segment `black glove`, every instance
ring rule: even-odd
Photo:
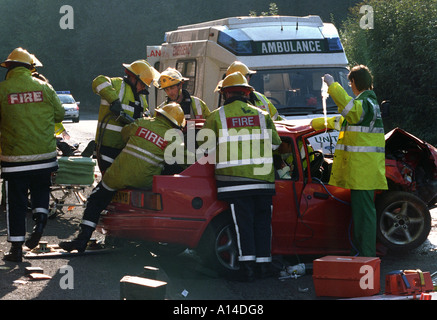
[[[130,116],[123,111],[121,111],[116,121],[118,121],[124,124],[129,124],[135,121],[135,119]]]
[[[119,116],[121,111],[122,111],[122,107],[121,103],[119,99],[115,99],[111,104],[109,108],[110,110],[114,115]]]

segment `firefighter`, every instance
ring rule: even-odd
[[[361,65],[353,67],[348,76],[355,99],[349,96],[339,83],[334,81],[333,77],[327,73],[323,78],[329,87],[328,92],[338,107],[339,116],[328,119],[328,128],[340,130],[338,141],[336,145],[332,169],[329,184],[344,188],[351,189],[351,204],[354,229],[352,242],[357,252],[352,252],[353,255],[372,257],[376,256],[376,212],[374,202],[374,196],[375,190],[384,190],[388,189],[385,173],[385,144],[384,129],[380,111],[376,96],[373,90],[372,75],[366,66]],[[313,128],[317,130],[325,127],[323,118],[319,118],[312,121]]]
[[[6,194],[6,210],[8,226],[8,242],[11,242],[11,248],[9,253],[5,254],[4,261],[22,262],[22,246],[25,240],[26,230],[25,225],[29,191],[31,196],[33,219],[35,223],[31,236],[24,243],[31,249],[36,247],[43,233],[47,220],[49,210],[49,199],[51,180],[51,173],[57,170],[57,163],[56,140],[54,135],[55,125],[63,120],[65,111],[53,88],[46,82],[31,76],[36,66],[43,66],[36,57],[23,48],[15,48],[1,66],[8,69],[6,79],[0,83],[0,105],[1,115],[0,119],[1,135],[1,174],[5,182]]]
[[[170,102],[175,102],[180,104],[184,112],[186,119],[205,119],[210,115],[210,110],[204,101],[192,95],[185,89],[183,87],[184,82],[189,80],[188,78],[184,78],[179,71],[173,68],[168,68],[162,72],[159,78],[158,85],[159,89],[163,89],[167,95],[167,99],[162,105],[164,105]]]
[[[130,64],[122,64],[125,69],[125,75],[123,78],[119,77],[111,78],[101,75],[95,78],[92,83],[92,89],[101,98],[95,142],[99,167],[101,172],[104,173],[124,147],[124,144],[120,132],[124,125],[138,118],[142,117],[144,112],[147,112],[148,106],[146,96],[151,83],[159,77],[159,73],[144,60],[137,60]]]
[[[83,219],[80,225],[80,231],[77,237],[71,241],[64,241],[59,244],[60,247],[67,251],[77,250],[82,253],[86,248],[87,243],[96,227],[101,213],[111,201],[117,190],[128,187],[151,189],[153,176],[161,174],[163,167],[165,150],[169,143],[165,139],[165,135],[168,130],[174,128],[181,129],[185,124],[185,120],[183,112],[180,106],[175,103],[170,103],[157,110],[157,116],[154,118],[146,117],[138,119],[134,122],[125,126],[120,133],[126,146],[112,164],[107,170],[102,180],[96,187],[88,198],[86,208],[83,215]]]
[[[218,199],[229,203],[236,228],[241,269],[241,277],[237,280],[246,281],[253,281],[256,270],[264,277],[271,264],[271,231],[272,197],[275,193],[275,184],[272,149],[277,149],[281,142],[273,122],[269,114],[254,106],[249,103],[249,95],[253,90],[242,73],[236,72],[227,76],[220,84],[220,90],[224,97],[224,105],[218,109],[213,111],[206,121],[202,130],[211,129],[217,138],[215,175],[217,184],[217,193]]]
[[[250,99],[252,104],[256,106],[269,113],[273,121],[274,120],[285,120],[278,113],[277,109],[269,99],[264,95],[254,90],[250,94]],[[235,61],[227,68],[226,76],[230,74],[235,72],[239,72],[243,74],[246,78],[248,82],[249,82],[252,75],[256,73],[256,71],[251,70],[243,63],[239,61]]]

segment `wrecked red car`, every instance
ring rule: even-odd
[[[182,251],[186,248],[195,249],[206,262],[222,271],[231,271],[238,268],[238,254],[231,215],[227,203],[216,200],[216,187],[213,164],[202,164],[198,161],[179,173],[154,176],[152,190],[125,189],[118,192],[102,217],[100,224],[101,231],[110,237],[119,238],[137,239],[178,248]],[[277,130],[283,140],[291,141],[294,155],[294,166],[288,179],[276,179],[276,195],[273,199],[272,234],[272,255],[324,255],[328,254],[349,255],[351,250],[351,229],[350,191],[329,185],[328,178],[333,156],[306,148],[304,158],[299,157],[298,142],[302,141],[304,146],[309,146],[309,140],[326,132],[314,131],[309,125],[295,126],[285,122],[276,122]],[[378,241],[388,249],[397,250],[408,250],[418,247],[427,239],[431,226],[430,208],[437,202],[437,149],[425,142],[400,129],[395,129],[386,135],[386,174],[389,186],[389,191],[378,192],[375,199],[378,217]]]

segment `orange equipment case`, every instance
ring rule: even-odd
[[[397,270],[386,274],[385,285],[385,294],[396,295],[412,295],[420,293],[433,291],[434,287],[431,276],[429,272],[423,272],[420,270]]]
[[[326,256],[313,261],[313,279],[315,290],[317,296],[342,297],[361,297],[374,295],[380,293],[380,259],[376,257],[331,256]]]

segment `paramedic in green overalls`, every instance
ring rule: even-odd
[[[328,128],[340,130],[339,136],[335,151],[331,175],[329,184],[344,188],[351,189],[351,200],[352,216],[354,225],[352,242],[354,246],[352,254],[362,256],[371,257],[376,256],[376,240],[377,220],[374,199],[375,190],[384,190],[388,189],[385,173],[385,141],[383,124],[379,107],[375,93],[372,91],[373,87],[372,75],[366,66],[361,65],[353,67],[348,76],[352,90],[356,96],[355,100],[349,96],[339,83],[334,81],[333,77],[327,73],[323,78],[329,87],[328,92],[338,107],[338,112],[342,115],[328,120]],[[313,119],[312,125],[315,130],[324,128],[324,118]]]
[[[122,128],[121,133],[125,146],[106,172],[101,181],[96,187],[88,198],[86,207],[80,227],[80,231],[77,237],[73,240],[60,242],[58,246],[67,251],[77,250],[82,253],[86,248],[87,243],[96,227],[101,213],[111,201],[117,190],[129,187],[147,189],[152,187],[153,176],[161,174],[164,164],[165,149],[170,143],[164,139],[166,132],[171,129],[180,129],[185,126],[185,120],[183,112],[180,106],[175,103],[171,103],[157,110],[157,116],[153,118],[147,117],[140,118]]]

